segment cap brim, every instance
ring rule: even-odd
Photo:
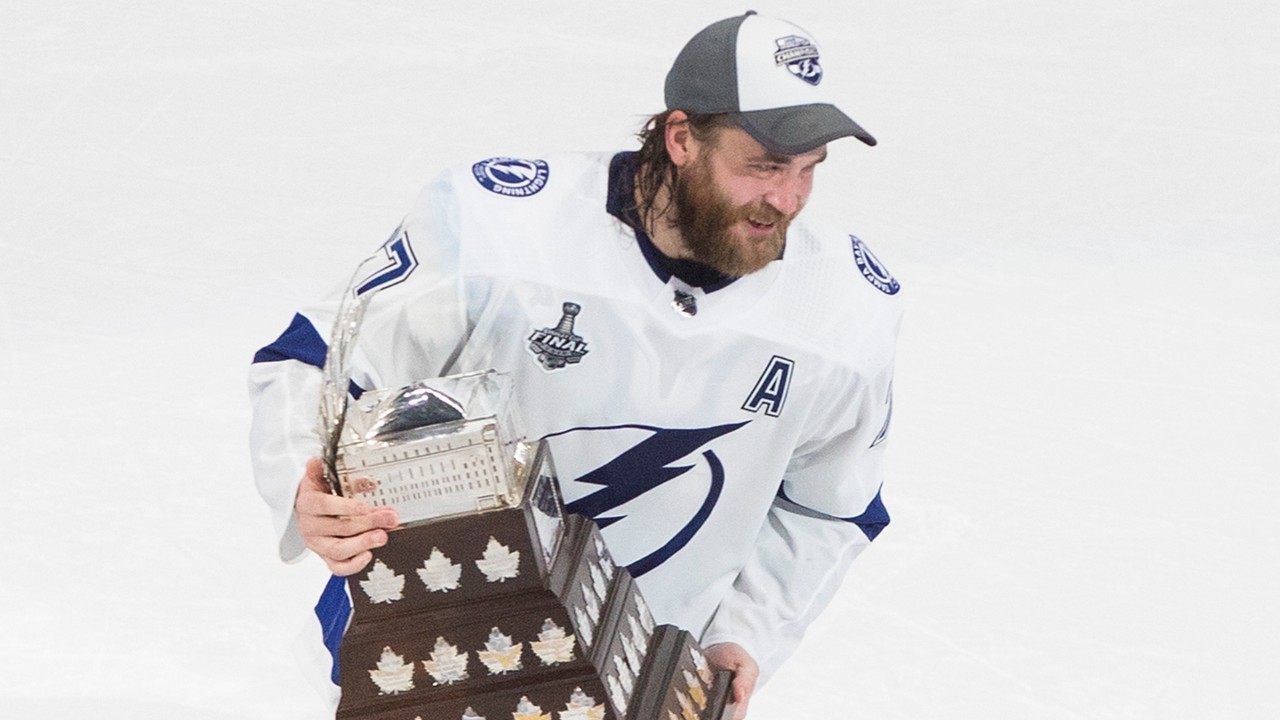
[[[838,138],[852,136],[871,146],[876,145],[876,139],[839,109],[830,104],[812,104],[773,109],[730,113],[731,120],[770,151],[788,155],[805,153]]]

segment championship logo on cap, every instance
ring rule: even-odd
[[[822,78],[823,71],[819,63],[819,54],[818,49],[809,39],[796,35],[789,35],[775,40],[778,49],[774,54],[775,64],[780,65],[786,65],[789,71],[799,78],[815,86],[819,84]]]
[[[546,185],[549,175],[549,164],[542,160],[529,160],[500,157],[495,157],[474,164],[472,168],[473,175],[482,186],[497,194],[512,197],[526,197],[536,194]]]

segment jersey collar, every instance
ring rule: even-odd
[[[634,179],[637,163],[636,152],[620,152],[613,157],[610,164],[606,208],[609,213],[630,227],[634,231],[640,250],[651,269],[661,282],[668,283],[673,276],[693,287],[699,288],[706,294],[727,287],[736,280],[704,264],[689,260],[669,258],[659,250],[645,231],[637,210],[634,206]]]

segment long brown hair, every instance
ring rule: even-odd
[[[658,195],[663,187],[674,188],[679,170],[672,162],[666,148],[665,132],[672,110],[668,110],[651,117],[637,134],[642,146],[637,153],[635,184],[638,198],[635,208],[644,228],[652,228],[652,223],[669,209],[673,194],[669,193],[662,208],[655,207]],[[687,114],[687,120],[681,121],[687,123],[692,136],[700,142],[714,143],[716,130],[731,124],[726,113],[711,114]]]

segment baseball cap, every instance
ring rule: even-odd
[[[665,80],[666,109],[697,113],[729,113],[730,120],[767,149],[787,155],[804,153],[840,137],[852,136],[873,147],[877,140],[831,102],[827,95],[818,47],[811,34],[794,24],[750,12],[714,23],[696,34],[680,52]]]

